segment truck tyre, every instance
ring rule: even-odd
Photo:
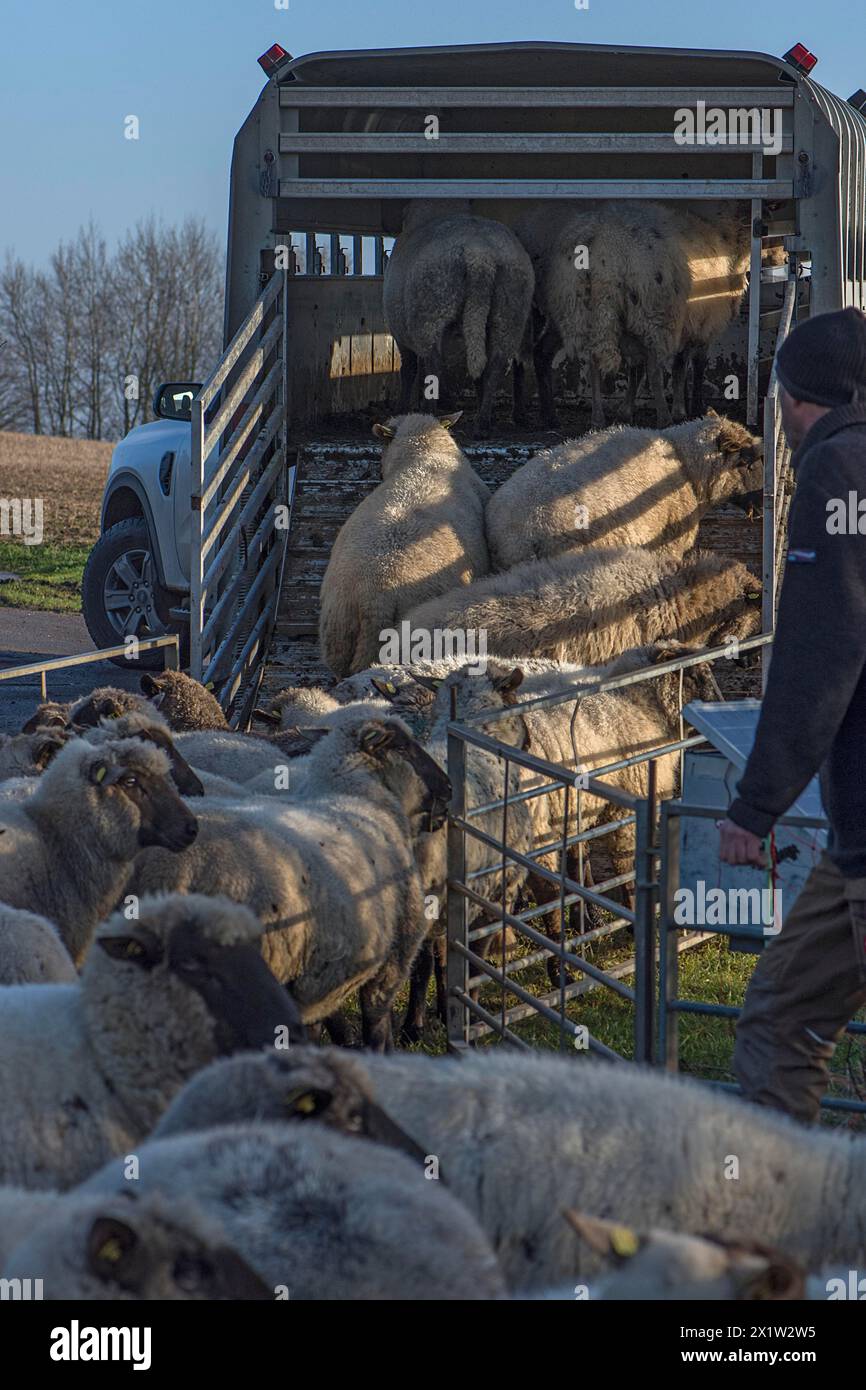
[[[96,543],[87,560],[82,582],[82,607],[86,626],[97,647],[104,648],[120,644],[128,634],[143,640],[176,631],[181,634],[180,665],[188,660],[188,627],[170,618],[170,596],[159,582],[149,530],[143,517],[133,517],[121,521],[107,529]],[[112,658],[113,663],[125,669],[161,669],[164,663],[162,651],[143,653],[137,660]]]

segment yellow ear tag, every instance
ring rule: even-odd
[[[390,694],[395,694],[397,693],[395,685],[389,681],[385,683],[385,687],[386,691]]]
[[[97,783],[101,783],[104,779],[106,775],[106,769],[104,766],[100,766],[97,770],[95,775],[95,779]]]
[[[119,1241],[115,1236],[108,1239],[99,1251],[98,1257],[109,1262],[114,1263],[120,1260],[123,1252]]]
[[[614,1253],[624,1258],[628,1258],[637,1253],[640,1244],[638,1236],[631,1229],[621,1226],[616,1226],[611,1233],[611,1247]]]
[[[139,956],[144,953],[141,944],[133,940],[127,941],[126,950],[126,955],[129,957]]]
[[[294,1100],[293,1105],[293,1109],[307,1115],[312,1114],[316,1108],[316,1101],[314,1096],[309,1093],[305,1093]]]
[[[212,691],[214,687],[214,682],[209,680],[204,686],[205,690]]]

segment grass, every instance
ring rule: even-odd
[[[81,577],[90,549],[89,545],[64,545],[49,543],[31,546],[0,540],[0,570],[14,573],[21,577],[13,581],[0,583],[0,606],[57,612],[81,612]]]
[[[42,506],[44,537],[42,544],[29,546],[16,539],[0,535],[0,571],[10,571],[21,577],[15,581],[0,584],[0,606],[59,612],[81,612],[81,575],[90,549],[98,537],[101,501],[113,445],[92,441],[0,432],[0,495],[6,499],[40,499]]]

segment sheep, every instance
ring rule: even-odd
[[[217,898],[179,895],[141,899],[135,919],[119,911],[99,928],[79,984],[17,985],[0,990],[0,1039],[4,1060],[0,1081],[0,1112],[3,1116],[0,1182],[36,1188],[73,1186],[113,1154],[127,1151],[148,1133],[172,1097],[191,1075],[222,1052],[297,1042],[302,1036],[295,1004],[270,974],[261,956],[262,927],[246,907]]]
[[[437,377],[442,395],[450,344],[462,339],[467,375],[481,385],[476,433],[481,437],[490,431],[497,392],[520,351],[532,306],[534,283],[533,264],[512,231],[501,222],[469,215],[468,210],[445,211],[435,200],[420,200],[410,205],[388,263],[383,286],[383,305],[387,326],[396,341],[401,355],[401,413],[409,410],[426,375]]]
[[[285,687],[272,698],[269,711],[256,710],[255,716],[282,729],[312,727],[317,725],[326,716],[340,706],[341,701],[319,687]]]
[[[448,431],[456,416],[441,418],[417,414],[392,418],[386,425],[374,425],[374,432],[387,441],[382,460],[383,481],[353,512],[336,537],[321,587],[319,636],[322,659],[341,678],[382,658],[383,642],[409,608],[458,584],[468,583],[490,570],[484,526],[484,508],[490,496]]]
[[[0,1212],[15,1202],[14,1220],[23,1237],[10,1244],[8,1232],[2,1236],[9,1257],[0,1259],[0,1274],[7,1280],[39,1279],[41,1296],[50,1300],[150,1300],[195,1301],[273,1299],[273,1292],[228,1243],[223,1229],[189,1197],[178,1199],[155,1192],[139,1197],[130,1188],[116,1196],[70,1194],[62,1198],[11,1189],[0,1190]]]
[[[306,1024],[328,1018],[354,990],[360,989],[364,1041],[380,1049],[390,1044],[390,1011],[427,927],[414,847],[423,827],[441,828],[451,789],[442,769],[411,738],[399,718],[372,720],[361,715],[351,724],[334,729],[311,750],[291,796],[201,803],[197,844],[180,857],[153,850],[139,856],[128,890],[137,893],[159,890],[220,892],[235,900],[247,902],[270,929],[262,944],[265,958],[279,980],[291,984]]]
[[[0,732],[0,782],[20,777],[38,777],[65,743],[65,736],[54,728],[38,727],[35,731],[16,735],[6,735]]]
[[[102,719],[115,719],[123,715],[137,711],[147,712],[150,707],[147,700],[138,693],[113,687],[100,687],[74,701],[69,709],[68,726],[73,726],[79,730],[96,727]]]
[[[565,550],[607,546],[639,546],[679,559],[693,548],[704,513],[735,496],[762,486],[762,442],[741,426],[710,411],[705,417],[661,431],[614,427],[542,451],[523,465],[495,492],[488,505],[485,518],[492,561],[502,571],[524,561],[554,556]]]
[[[315,1089],[319,1097],[314,1122],[342,1126],[353,1105],[346,1091],[374,1100],[396,1127],[438,1160],[450,1191],[468,1207],[490,1238],[511,1290],[538,1288],[597,1273],[605,1264],[600,1254],[578,1241],[560,1213],[570,1207],[641,1229],[653,1227],[747,1243],[758,1237],[812,1271],[832,1262],[855,1268],[866,1258],[866,1207],[859,1195],[866,1166],[866,1143],[848,1132],[805,1129],[786,1117],[712,1090],[695,1081],[634,1065],[485,1048],[458,1061],[408,1053],[382,1057],[331,1049],[300,1049],[250,1063],[236,1088],[229,1068],[211,1068],[194,1083],[209,1086],[211,1124],[241,1123],[253,1105],[256,1122],[287,1115],[287,1098]],[[731,1180],[732,1158],[737,1158],[737,1180]]]
[[[75,967],[53,924],[37,914],[10,907],[0,901],[0,986],[23,984],[75,982],[77,978]]]
[[[168,781],[169,765],[165,752],[137,738],[92,745],[84,739],[70,740],[38,780],[35,792],[26,798],[0,801],[0,901],[41,914],[57,925],[62,941],[76,965],[80,967],[98,923],[116,906],[136,855],[144,846],[160,845],[176,853],[193,842],[198,823]]]
[[[69,722],[69,717],[73,702],[61,702],[49,700],[39,703],[33,714],[22,727],[22,733],[32,733],[41,728],[48,728],[65,729]]]
[[[87,741],[95,746],[118,739],[138,738],[153,744],[164,751],[169,760],[172,780],[181,795],[199,797],[204,794],[204,787],[200,779],[182,756],[176,740],[172,738],[167,722],[156,709],[140,710],[134,709],[115,718],[100,717],[98,727],[87,729]]]
[[[426,1179],[423,1166],[401,1153],[313,1125],[282,1126],[253,1124],[223,1127],[148,1142],[138,1151],[140,1176],[136,1189],[147,1193],[169,1192],[179,1201],[189,1196],[225,1229],[229,1243],[279,1297],[292,1300],[479,1299],[500,1297],[504,1291],[502,1276],[490,1246],[470,1214],[440,1181]],[[88,1180],[82,1192],[119,1193],[129,1188],[121,1163],[112,1162]]]
[[[505,573],[454,590],[413,610],[406,617],[412,631],[442,629],[485,632],[488,646],[503,659],[540,656],[594,666],[607,664],[627,649],[670,638],[697,645],[714,645],[755,634],[760,625],[759,584],[741,563],[710,553],[694,552],[683,561],[635,547],[576,551],[518,565]]]
[[[218,730],[229,730],[229,724],[216,698],[208,688],[184,672],[167,669],[161,672],[145,672],[141,678],[141,688],[146,698],[162,712],[172,729],[178,732],[209,729]]]

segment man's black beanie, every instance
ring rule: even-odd
[[[866,403],[866,313],[850,307],[808,319],[794,329],[781,345],[776,358],[776,370],[778,378],[789,394],[796,399],[831,407],[857,402]]]

